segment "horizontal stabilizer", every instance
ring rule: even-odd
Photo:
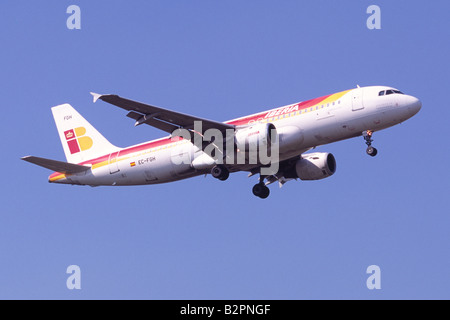
[[[79,165],[65,162],[32,156],[26,156],[20,159],[54,171],[66,174],[73,174],[80,173],[86,171],[91,168],[88,166]]]

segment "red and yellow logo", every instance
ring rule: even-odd
[[[88,136],[85,136],[87,130],[83,127],[77,127],[79,128],[72,129],[64,132],[65,137],[67,141],[68,146],[71,153],[72,154],[87,150],[91,148],[93,144],[93,140]]]

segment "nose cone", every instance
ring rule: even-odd
[[[410,116],[412,116],[419,112],[420,108],[421,110],[422,105],[421,101],[417,98],[413,96],[406,96],[405,103],[408,110],[410,114]]]

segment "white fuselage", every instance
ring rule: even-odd
[[[314,147],[358,136],[367,130],[374,132],[393,126],[406,120],[418,112],[421,107],[420,101],[412,96],[397,93],[379,96],[381,91],[396,89],[383,86],[372,86],[353,89],[244,117],[226,122],[235,125],[237,129],[260,123],[271,123],[275,125],[279,138],[279,162],[297,156]],[[67,175],[55,173],[48,178],[50,182],[97,186],[102,185],[138,185],[170,182],[207,173],[213,165],[196,168],[192,165],[192,161],[204,153],[188,140],[171,141],[170,137],[159,139],[122,149],[113,153],[81,163],[91,166],[91,170],[79,174]],[[230,171],[248,171],[257,166],[254,164],[229,165]],[[179,161],[182,159],[190,159],[190,161]]]

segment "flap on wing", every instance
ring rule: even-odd
[[[202,129],[202,133],[207,130],[213,128],[223,131],[227,129],[234,129],[233,125],[197,117],[145,104],[120,97],[116,95],[102,95],[90,92],[94,98],[94,102],[99,99],[124,109],[130,111],[127,116],[136,120],[135,125],[146,124],[150,125],[167,132],[171,133],[176,129],[183,128],[189,130],[194,129],[194,122],[197,121],[201,122]]]
[[[173,124],[167,122],[161,121],[150,116],[144,115],[141,114],[133,111],[130,111],[127,115],[127,117],[129,117],[135,120],[136,120],[135,126],[139,125],[144,123],[157,128],[164,131],[172,133],[173,132],[177,129],[181,128],[180,127]]]
[[[66,174],[73,174],[80,173],[86,171],[91,168],[88,166],[79,165],[65,162],[32,156],[27,156],[20,159],[54,171]]]

